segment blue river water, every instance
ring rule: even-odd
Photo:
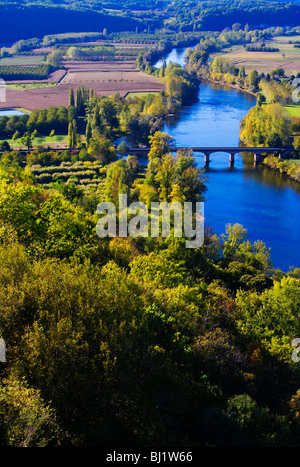
[[[206,225],[211,227],[216,234],[220,235],[225,232],[227,224],[241,223],[248,231],[248,239],[252,242],[259,240],[263,241],[267,248],[271,248],[271,258],[274,266],[286,271],[293,267],[300,267],[300,184],[262,165],[254,166],[253,155],[243,153],[236,155],[234,168],[229,167],[229,155],[221,152],[211,155],[210,167],[205,171],[207,189],[204,208]],[[209,83],[200,83],[199,102],[182,108],[178,115],[166,119],[163,131],[174,137],[176,146],[196,147],[201,146],[240,146],[239,131],[240,121],[257,101],[253,96],[231,88]],[[184,49],[176,49],[164,58],[167,62],[172,61],[183,64]],[[199,167],[204,168],[204,155],[195,153]],[[160,67],[161,61],[155,65]]]

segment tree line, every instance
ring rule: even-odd
[[[251,46],[247,46],[246,49],[246,51],[263,52],[279,52],[279,48],[273,47],[269,47],[263,46],[259,47]]]
[[[52,66],[49,64],[42,64],[34,66],[10,65],[0,65],[0,78],[7,81],[12,80],[35,80],[48,79],[49,75],[53,70]]]

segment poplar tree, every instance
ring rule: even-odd
[[[73,147],[73,127],[72,122],[69,122],[68,129],[68,147],[71,148]]]
[[[72,122],[73,130],[73,147],[76,147],[77,145],[78,138],[77,131],[77,126],[75,118]]]
[[[97,105],[96,104],[93,115],[92,125],[94,129],[98,129],[101,130],[102,125],[99,110],[99,106]]]
[[[82,115],[83,110],[83,106],[82,95],[81,89],[79,86],[76,90],[76,107],[77,113],[78,115]]]
[[[89,142],[92,137],[92,129],[90,121],[88,121],[86,129],[86,144],[88,147],[89,143]]]
[[[164,77],[165,75],[165,71],[167,66],[166,61],[167,60],[164,60],[161,68],[161,76]]]
[[[244,66],[241,66],[239,70],[239,75],[237,75],[241,78],[242,78],[246,77],[245,68]]]
[[[76,147],[77,143],[77,126],[75,118],[73,121],[69,123],[68,132],[68,146],[69,148],[73,148]]]

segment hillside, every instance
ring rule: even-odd
[[[104,28],[110,33],[121,31],[134,31],[139,32],[160,30],[164,34],[168,31],[215,31],[223,29],[237,23],[243,27],[248,24],[252,27],[285,26],[298,26],[300,14],[300,4],[292,3],[274,2],[263,0],[252,2],[248,0],[230,2],[226,0],[203,2],[185,0],[172,2],[159,0],[154,2],[125,1],[122,5],[112,2],[59,2],[35,2],[28,4],[24,2],[16,3],[1,1],[0,6],[1,16],[6,21],[1,21],[0,44],[12,43],[18,40],[45,36],[43,35],[71,32],[102,32]]]

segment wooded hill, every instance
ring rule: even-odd
[[[69,4],[58,5],[53,2],[34,2],[29,5],[22,3],[0,2],[1,17],[6,19],[1,22],[0,43],[5,44],[34,37],[42,37],[47,34],[53,34],[71,32],[102,32],[105,28],[108,33],[122,31],[153,32],[159,29],[163,35],[167,31],[218,31],[237,23],[243,26],[248,24],[252,27],[283,26],[296,26],[299,22],[300,6],[294,3],[272,2],[264,0],[257,0],[253,2],[247,0],[230,2],[226,0],[203,2],[185,0],[181,2],[177,0],[171,3],[167,0],[141,5],[139,1],[130,1],[122,3],[121,8],[113,3],[84,2],[73,2]]]

